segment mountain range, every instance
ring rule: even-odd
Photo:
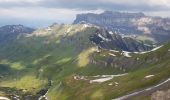
[[[54,24],[45,28],[35,29],[23,26],[24,25],[8,25],[0,27],[0,98],[2,97],[13,100],[113,100],[150,100],[154,98],[153,100],[159,100],[156,94],[158,90],[162,90],[167,94],[166,89],[170,88],[168,84],[170,80],[166,80],[170,77],[170,43],[168,42],[170,38],[170,19],[166,18],[146,16],[144,13],[128,13],[105,11],[104,13],[98,14],[89,13],[87,14],[78,14],[73,24]]]
[[[89,23],[103,27],[104,27],[109,30],[115,32],[113,33],[117,33],[125,35],[136,35],[136,39],[138,37],[140,38],[144,36],[149,37],[151,37],[148,39],[147,37],[147,40],[164,43],[165,41],[166,43],[168,39],[169,41],[170,35],[170,18],[166,18],[156,17],[146,16],[145,14],[141,13],[126,13],[116,12],[106,11],[100,14],[95,14],[91,13],[85,14],[81,14],[77,15],[76,19],[74,22],[74,24],[80,23],[84,22]]]

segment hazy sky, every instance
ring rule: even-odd
[[[153,15],[166,17],[170,17],[170,0],[0,0],[0,27],[1,25],[12,24],[23,24],[25,25],[34,27],[35,26],[45,26],[51,24],[55,22],[62,23],[72,23],[75,18],[76,14],[81,13],[85,13],[89,12],[100,13],[104,11],[104,10],[119,11],[123,11],[128,12],[126,11],[133,12],[144,12],[149,15]]]

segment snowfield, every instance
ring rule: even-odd
[[[132,52],[123,51],[122,54],[123,55],[126,57],[131,57],[133,56],[130,56],[130,53]]]
[[[109,51],[114,52],[118,52],[120,51],[114,50],[110,50]]]
[[[103,75],[89,76],[81,76],[77,75],[73,76],[74,80],[86,80],[87,81],[88,80],[90,84],[91,83],[102,83],[110,80],[114,78],[115,77],[119,77],[127,75],[129,73],[124,73],[126,74],[111,75]],[[90,77],[97,78],[93,80],[91,80],[89,79]],[[115,84],[118,85],[117,81]]]
[[[66,33],[69,33],[72,29],[72,27],[71,27],[67,29]]]
[[[115,57],[117,55],[110,53],[108,54]]]
[[[110,35],[115,34],[111,31],[109,31],[109,33]]]
[[[147,75],[149,76],[145,76],[145,80],[146,79],[153,77],[155,75]]]
[[[122,55],[129,58],[132,57],[130,54],[134,54],[132,53],[139,54],[143,54],[152,52],[157,50],[161,48],[162,47],[164,46],[162,45],[160,46],[159,46],[155,48],[151,49],[153,50],[142,52],[134,52],[122,51],[121,55]],[[109,51],[118,53],[119,52],[121,51],[113,50],[109,50]],[[113,56],[117,56],[111,53],[109,53],[109,55]],[[170,48],[168,51],[170,52]],[[101,35],[100,37],[102,37]]]
[[[136,54],[143,54],[152,52],[157,50],[161,48],[162,47],[164,46],[162,45],[160,46],[155,48],[149,51],[141,52],[133,52]]]
[[[123,74],[113,75],[98,75],[99,78],[100,76],[100,78],[92,80],[90,80],[90,83],[102,83],[110,80],[114,78],[114,77],[118,77],[127,75],[127,73]],[[96,77],[98,76],[93,76]]]
[[[98,38],[99,37],[104,41],[112,41],[106,38],[100,34],[98,34]]]
[[[102,83],[108,81],[112,79],[112,77],[108,77],[99,79],[91,80],[90,79],[90,83],[97,83],[95,82],[99,83]]]

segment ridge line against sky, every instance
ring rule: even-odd
[[[72,23],[75,18],[76,14],[92,12],[96,13],[100,13],[104,11],[105,10],[116,11],[137,12],[143,12],[149,15],[159,16],[166,17],[170,17],[170,0],[140,0],[140,2],[137,0],[0,0],[0,15],[1,13],[0,19],[1,23],[0,26],[8,24],[21,24],[29,26],[36,27],[46,26],[55,22],[62,23]]]

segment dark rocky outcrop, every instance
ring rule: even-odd
[[[135,39],[128,37],[126,37],[122,38],[119,34],[111,33],[106,30],[103,28],[104,29],[100,29],[96,31],[96,34],[91,35],[90,40],[91,41],[97,45],[101,48],[113,50],[121,50],[134,52],[135,51],[145,51],[150,50],[154,47],[146,45],[143,42],[135,40]]]

